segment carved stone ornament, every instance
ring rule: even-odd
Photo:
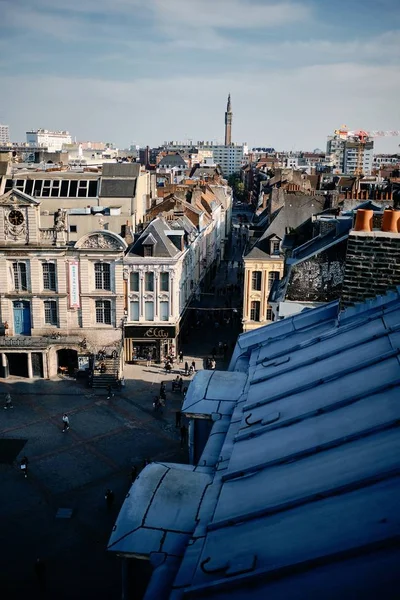
[[[86,249],[86,248],[91,249],[105,249],[120,250],[122,249],[118,241],[111,237],[100,234],[96,234],[88,237],[82,244],[81,248]]]
[[[28,231],[27,230],[26,220],[25,218],[17,220],[10,219],[10,215],[16,212],[20,212],[13,209],[5,210],[5,217],[4,221],[5,237],[6,240],[18,241],[27,240]]]

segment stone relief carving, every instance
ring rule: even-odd
[[[93,235],[87,238],[82,244],[81,248],[98,249],[107,249],[118,250],[122,249],[118,241],[111,237],[100,234],[96,234],[98,235]]]
[[[4,227],[5,231],[5,240],[20,241],[24,240],[27,241],[28,237],[28,232],[25,218],[21,224],[14,224],[10,223],[9,218],[9,214],[15,209],[10,209],[5,211]]]

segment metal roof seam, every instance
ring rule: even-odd
[[[386,329],[378,334],[371,335],[362,339],[358,340],[355,347],[354,342],[340,347],[340,348],[332,350],[314,357],[312,357],[290,367],[290,366],[281,370],[277,373],[272,373],[251,381],[251,385],[263,382],[286,373],[329,358],[336,355],[341,354],[362,345],[367,344],[374,340],[380,339],[389,335],[389,331]],[[400,331],[400,325],[393,329],[396,331]],[[274,365],[263,365],[266,369],[270,366],[276,366]],[[289,356],[287,361],[284,362],[289,362],[290,358]],[[318,342],[322,341],[319,337]]]
[[[400,353],[400,349],[389,351],[379,356],[363,362],[358,365],[354,365],[325,377],[322,379],[318,379],[294,388],[279,393],[267,399],[258,401],[248,405],[243,408],[243,412],[269,404],[283,398],[303,392],[323,384],[339,379],[348,374],[360,371],[371,366],[375,365],[377,361],[381,362],[391,358],[397,357]]]
[[[234,525],[256,519],[294,509],[304,505],[334,497],[348,493],[400,476],[400,467],[385,471],[381,471],[368,476],[340,485],[329,488],[286,501],[273,506],[233,517],[210,523],[207,528],[209,531],[213,531],[224,528],[230,525]],[[242,479],[238,479],[231,482],[239,481]]]
[[[315,446],[305,448],[277,458],[261,463],[255,464],[250,467],[230,472],[222,476],[222,481],[229,481],[248,473],[255,471],[259,471],[275,465],[296,461],[314,454],[328,450],[374,434],[378,432],[395,428],[400,425],[400,420],[396,418],[390,421],[357,432],[333,439]]]
[[[251,432],[249,432],[247,428],[236,434],[235,441],[241,441],[264,434],[277,429],[293,425],[310,418],[348,406],[363,399],[393,388],[393,387],[400,386],[400,379],[397,379],[392,382],[365,391],[365,393],[347,397],[327,405],[282,421],[264,425]],[[263,421],[261,419],[249,425],[250,427]],[[248,416],[250,417],[252,413]]]

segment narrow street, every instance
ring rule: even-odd
[[[125,365],[125,387],[108,400],[106,390],[91,389],[69,377],[58,377],[52,380],[30,380],[14,377],[1,381],[0,394],[11,393],[14,409],[2,410],[0,425],[0,475],[2,483],[0,537],[6,541],[0,572],[0,596],[8,600],[18,600],[25,597],[36,598],[119,600],[121,592],[120,561],[105,549],[119,509],[131,484],[130,471],[134,464],[140,472],[145,459],[184,463],[188,461],[187,449],[180,449],[180,430],[175,425],[176,412],[182,407],[183,394],[172,391],[172,381],[179,373],[186,388],[193,377],[184,377],[182,364],[175,363],[173,372],[167,375],[162,365]],[[190,308],[181,349],[184,354],[184,361],[195,362],[197,371],[203,368],[205,359],[216,349],[216,369],[223,370],[228,367],[232,349],[241,330],[241,265],[244,242],[244,230],[235,226],[231,245],[210,286]],[[167,402],[162,413],[154,413],[153,402],[163,380],[167,385]],[[42,593],[34,571],[34,562],[40,557],[46,564],[46,592]],[[147,563],[138,562],[137,598],[141,598],[146,581]],[[106,510],[104,494],[108,487],[115,492],[115,502],[112,510]],[[18,463],[24,454],[29,460],[28,478],[23,478]],[[68,413],[71,430],[62,434],[62,413]]]

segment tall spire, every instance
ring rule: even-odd
[[[232,119],[233,115],[231,107],[231,97],[229,93],[228,98],[227,105],[227,109],[225,113],[225,145],[231,145],[231,137]]]

